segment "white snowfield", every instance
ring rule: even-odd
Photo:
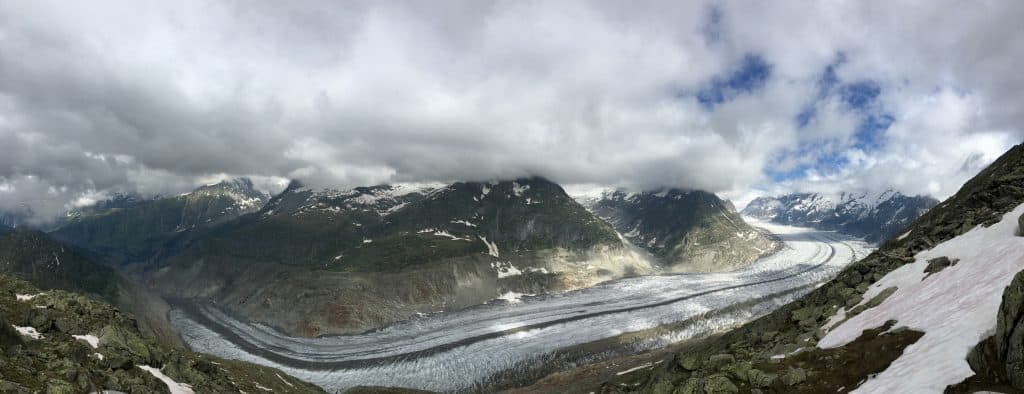
[[[967,354],[981,340],[994,332],[1003,291],[1017,272],[1024,270],[1024,237],[1016,236],[1017,220],[1024,211],[1023,204],[1003,217],[1002,221],[987,228],[979,226],[966,233],[917,254],[914,263],[905,265],[891,272],[871,287],[864,297],[867,301],[886,288],[895,286],[899,289],[877,307],[869,309],[832,329],[817,345],[823,348],[840,347],[856,339],[863,330],[882,326],[887,320],[897,320],[895,327],[905,327],[926,333],[917,342],[909,346],[887,369],[864,383],[854,392],[865,393],[899,392],[940,393],[949,385],[958,383],[974,374],[966,361]],[[942,256],[961,260],[955,265],[947,268],[924,279],[927,260]]]
[[[869,245],[834,233],[751,221],[756,225],[777,234],[786,244],[781,251],[739,271],[724,273],[659,275],[622,279],[571,292],[520,298],[515,302],[490,303],[464,310],[424,316],[361,335],[303,338],[290,337],[263,325],[242,323],[213,308],[201,308],[202,317],[173,309],[171,318],[190,347],[222,357],[244,360],[275,367],[334,393],[356,385],[396,386],[439,391],[466,390],[510,368],[542,364],[546,356],[559,349],[680,322],[689,321],[647,341],[644,350],[703,335],[747,321],[833,277],[846,265],[870,253]],[[744,311],[723,310],[742,303]]]

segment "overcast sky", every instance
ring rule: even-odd
[[[319,185],[340,187],[398,181],[485,180],[540,175],[564,184],[595,184],[640,188],[667,186],[706,189],[744,202],[756,193],[896,189],[909,194],[951,195],[963,182],[1024,137],[1024,1],[859,1],[697,2],[594,1],[422,2],[138,1],[56,2],[36,0],[0,2],[0,211],[28,202],[43,217],[117,192],[176,193],[225,176],[252,176],[267,188],[294,177]]]

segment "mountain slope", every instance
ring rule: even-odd
[[[51,393],[86,393],[107,390],[130,393],[211,393],[272,391],[295,393],[317,393],[323,390],[273,369],[242,362],[225,360],[160,345],[140,331],[134,319],[108,304],[79,294],[58,290],[41,291],[27,282],[0,274],[0,374],[0,391],[14,393],[46,392]]]
[[[120,285],[118,276],[113,269],[96,262],[82,250],[55,242],[42,232],[31,230],[14,230],[6,233],[0,230],[0,272],[27,280],[44,289],[60,289],[93,294],[112,301],[117,299]]]
[[[850,390],[858,386],[883,390],[938,392],[970,375],[968,347],[962,342],[981,340],[979,332],[997,332],[995,315],[1003,285],[1010,283],[1014,272],[1024,269],[1024,260],[1011,257],[1024,248],[1024,238],[1014,236],[1015,221],[1024,207],[1024,145],[1017,145],[967,183],[956,194],[920,217],[899,237],[886,241],[877,251],[841,272],[836,278],[794,302],[740,328],[701,343],[660,366],[625,380],[607,383],[606,390],[636,387],[625,391],[715,390],[723,388],[733,390],[758,388],[764,392],[817,392]],[[946,343],[938,343],[949,334],[960,337]],[[978,313],[993,312],[980,321]]]
[[[834,197],[813,193],[802,193],[773,197],[760,197],[750,202],[743,211],[744,215],[783,224],[812,227],[825,230],[833,230],[864,238],[870,242],[878,243],[896,235],[911,222],[939,202],[934,198],[923,196],[908,196],[890,190],[875,195],[846,193]]]
[[[170,241],[184,236],[190,230],[203,229],[220,224],[260,208],[268,197],[256,190],[248,179],[240,178],[202,187],[183,195],[145,200],[133,195],[120,195],[92,206],[69,212],[58,224],[52,234],[56,237],[102,254],[117,263],[145,261],[165,249]]]
[[[701,191],[683,191],[676,189],[633,193],[621,191],[605,191],[600,197],[584,201],[595,214],[607,221],[630,242],[643,248],[659,258],[672,270],[690,272],[729,271],[749,264],[776,247],[777,243],[744,222],[731,206],[713,194]]]
[[[168,265],[153,275],[153,282],[171,296],[210,300],[243,317],[270,324],[294,335],[360,332],[425,312],[467,307],[510,294],[533,294],[581,287],[617,277],[652,272],[651,264],[621,242],[613,229],[570,198],[558,185],[539,178],[490,183],[462,182],[449,185],[385,185],[341,191],[311,190],[296,182],[269,202],[262,210],[217,229],[179,255],[168,260]]]

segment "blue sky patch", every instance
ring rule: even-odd
[[[802,163],[786,171],[766,170],[766,174],[775,181],[783,181],[803,177],[807,171],[813,169],[823,173],[837,172],[850,163],[842,153],[845,149],[854,148],[869,152],[880,150],[885,145],[885,133],[895,120],[894,116],[883,108],[878,99],[882,92],[880,84],[871,80],[843,81],[836,72],[846,61],[846,56],[840,52],[834,62],[825,67],[818,82],[818,94],[794,117],[794,121],[799,129],[806,129],[816,117],[819,105],[824,101],[830,99],[840,100],[844,111],[848,111],[858,117],[859,121],[854,132],[849,141],[842,141],[837,139],[804,145],[795,150],[787,151],[780,154],[780,158],[793,157],[804,158]]]
[[[872,81],[861,81],[842,85],[839,89],[839,94],[845,104],[851,109],[859,111],[864,111],[868,109],[870,105],[874,103],[876,99],[881,93],[881,87],[876,83]]]
[[[699,102],[709,109],[730,99],[741,94],[751,93],[763,87],[771,76],[772,67],[760,55],[748,54],[742,60],[738,68],[724,78],[715,78],[705,87],[699,90],[696,95]]]

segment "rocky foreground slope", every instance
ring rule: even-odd
[[[101,301],[75,293],[59,290],[42,291],[29,283],[0,273],[0,377],[0,393],[89,393],[111,390],[126,393],[253,393],[264,392],[299,393],[319,393],[323,390],[273,369],[242,362],[221,359],[159,344],[142,332],[134,318]]]
[[[879,193],[841,193],[835,197],[816,193],[800,193],[774,197],[759,197],[749,203],[742,212],[745,215],[777,223],[837,231],[864,238],[869,242],[878,243],[897,235],[918,217],[939,202],[933,198],[925,196],[907,196],[895,191],[890,190]]]
[[[590,210],[609,223],[630,242],[645,249],[660,259],[670,270],[678,272],[707,272],[730,271],[750,264],[760,257],[774,251],[780,244],[765,234],[747,224],[729,203],[708,192],[692,190],[665,189],[645,192],[627,192],[620,190],[605,191],[598,197],[581,199]]]
[[[798,300],[736,330],[698,344],[660,364],[621,374],[598,389],[602,392],[708,393],[763,392],[794,393],[845,392],[860,388],[868,392],[973,392],[983,389],[1006,392],[1024,389],[1021,385],[1020,309],[1020,286],[1011,283],[1015,272],[1024,269],[1024,259],[1016,257],[1024,247],[1024,237],[1017,236],[1024,207],[1024,145],[1016,146],[962,187],[958,193],[921,216],[900,236],[886,241],[879,250],[844,270],[838,277]]]
[[[314,190],[295,182],[258,212],[217,228],[174,257],[150,276],[153,284],[168,295],[203,302],[210,301],[240,317],[273,326],[293,335],[309,336],[360,332],[408,318],[415,314],[462,308],[492,300],[507,294],[532,294],[583,287],[610,279],[654,272],[651,264],[642,254],[626,246],[608,224],[588,212],[554,183],[538,178],[499,182],[461,182],[448,185],[386,185],[345,190]]]

